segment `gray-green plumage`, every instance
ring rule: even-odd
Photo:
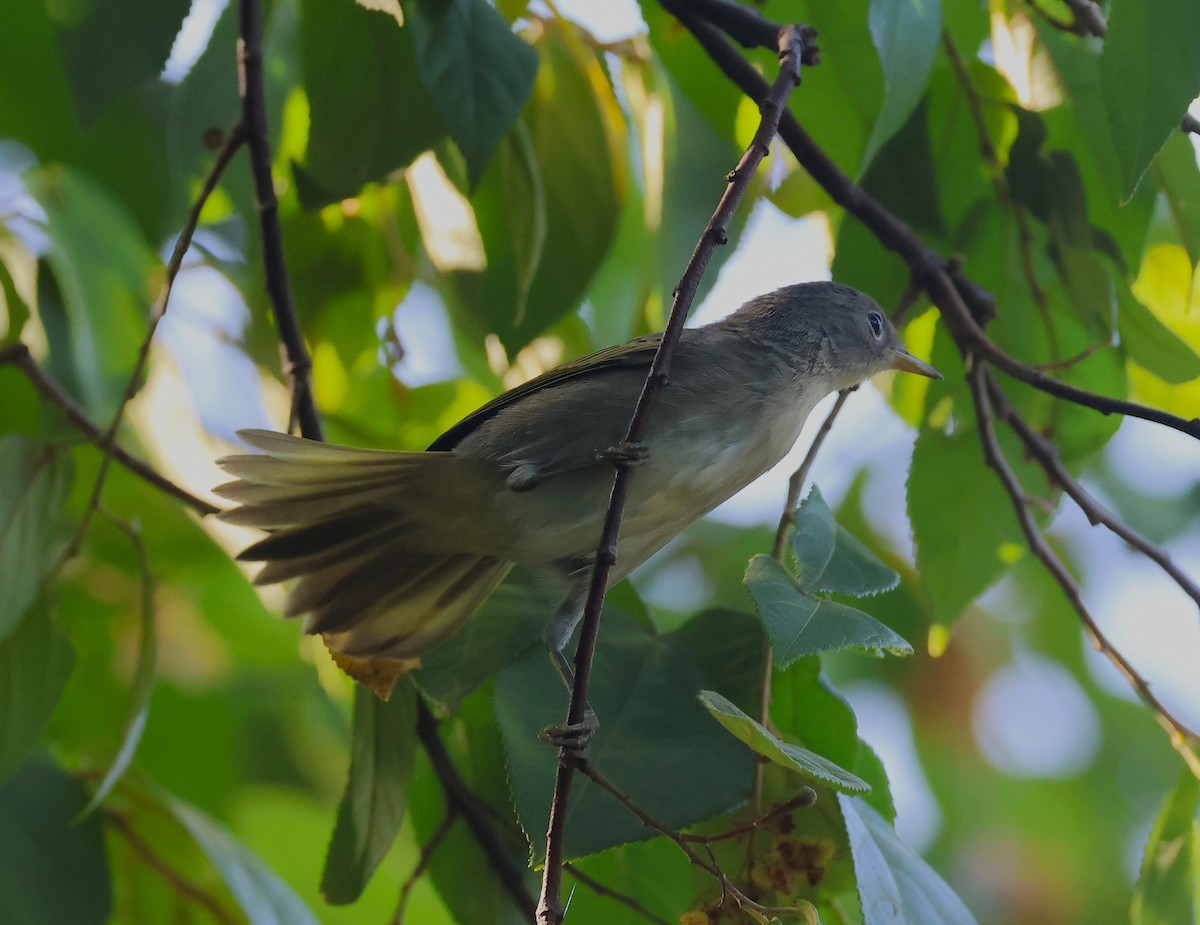
[[[660,337],[656,334],[601,351],[549,372],[497,398],[450,429],[424,453],[396,453],[336,447],[263,431],[243,432],[245,441],[266,455],[227,457],[220,464],[237,479],[217,491],[238,505],[224,519],[269,530],[271,535],[243,552],[240,558],[266,562],[259,583],[300,578],[288,596],[287,615],[308,614],[305,631],[324,634],[331,649],[360,657],[412,658],[428,651],[464,623],[515,562],[562,580],[564,601],[546,634],[551,647],[561,650],[577,620],[612,481],[612,465],[596,456],[622,440]],[[619,581],[687,526],[770,468],[791,449],[810,410],[826,395],[894,367],[935,376],[933,369],[910,356],[873,299],[835,283],[806,283],[777,290],[752,300],[721,322],[685,331],[673,357],[671,380],[650,420],[646,441],[649,455],[634,473],[612,582]]]

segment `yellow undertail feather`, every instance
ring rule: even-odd
[[[299,578],[289,592],[285,612],[288,617],[306,615],[305,632],[321,634],[339,666],[385,699],[399,675],[419,664],[419,658],[460,628],[505,576],[513,564],[472,548],[468,537],[447,522],[438,494],[456,474],[457,458],[447,453],[394,453],[337,447],[265,431],[243,431],[242,439],[265,453],[226,457],[219,464],[237,479],[218,488],[216,493],[241,505],[220,515],[225,521],[265,529],[270,535],[239,554],[240,559],[266,563],[255,580],[259,585]]]

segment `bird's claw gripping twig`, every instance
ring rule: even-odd
[[[577,723],[563,723],[546,726],[539,733],[539,738],[544,742],[557,748],[564,749],[577,759],[586,757],[588,743],[599,727],[598,717],[590,708],[584,714],[583,719]]]

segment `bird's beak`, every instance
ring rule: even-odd
[[[929,364],[917,358],[906,350],[896,349],[893,353],[892,369],[914,373],[938,380],[944,379],[942,374]]]

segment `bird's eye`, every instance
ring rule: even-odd
[[[878,312],[872,311],[868,316],[868,322],[873,333],[876,338],[881,337],[883,330],[883,316]]]

